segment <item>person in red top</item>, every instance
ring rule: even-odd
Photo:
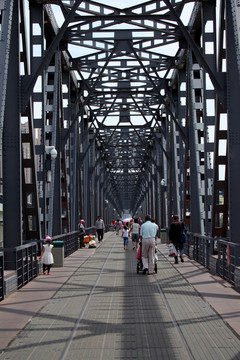
[[[112,230],[115,231],[116,224],[116,220],[112,220],[111,222]]]
[[[177,251],[177,254],[179,250],[181,262],[185,262],[184,261],[183,257],[184,245],[181,240],[182,229],[184,229],[184,223],[182,222],[180,222],[178,214],[173,216],[173,221],[170,226],[169,235],[170,243],[171,241],[174,245]],[[178,264],[178,256],[179,255],[175,256],[175,264]]]

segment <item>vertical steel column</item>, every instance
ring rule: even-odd
[[[204,223],[204,231],[206,235],[211,235],[212,207],[213,200],[212,193],[213,171],[214,138],[216,115],[216,92],[208,75],[203,68],[203,110],[204,132],[203,136],[204,140],[204,173],[203,177],[204,183],[204,194],[203,201],[205,222]],[[217,59],[216,27],[216,18],[215,14],[216,10],[216,2],[202,2],[202,28],[203,50],[204,56],[212,70],[216,73]]]
[[[11,40],[9,42],[10,47],[6,54],[8,61],[8,68],[6,90],[5,110],[3,128],[3,194],[4,198],[3,209],[4,247],[12,248],[22,244],[22,172],[21,149],[20,118],[19,110],[20,106],[20,92],[19,55],[19,2],[16,0],[9,3],[11,10],[8,14],[8,30],[5,35],[6,37],[5,41]],[[6,253],[5,260],[9,269],[15,269],[15,258],[13,254]],[[7,70],[6,67],[2,69]]]
[[[12,25],[14,21],[13,14],[14,0],[8,0],[10,1],[1,2],[0,7],[1,18],[0,16],[1,23],[0,24],[1,28],[0,55],[0,149],[1,165],[2,163],[2,156],[3,158],[2,149],[2,134],[4,122],[7,93],[7,85],[9,69],[9,61],[10,53],[11,39]],[[1,196],[3,191],[1,184],[0,189]],[[2,179],[2,167],[0,170],[1,177]]]
[[[191,206],[191,226],[190,231],[197,233],[203,234],[204,228],[201,195],[202,197],[201,188],[201,179],[203,171],[201,160],[203,146],[200,141],[203,129],[203,124],[201,120],[202,102],[202,83],[201,68],[197,63],[193,64],[192,53],[189,51],[188,60],[189,82],[188,87],[189,91],[188,95],[189,109],[189,137],[190,159],[190,172],[191,192],[190,196]]]
[[[85,221],[88,227],[89,225],[89,208],[90,210],[89,201],[89,157],[88,142],[89,144],[88,135],[88,121],[87,116],[83,113],[81,124],[82,134],[81,139],[83,147],[84,158],[83,163],[83,192],[82,197],[83,195],[83,212]]]
[[[166,113],[161,110],[161,141],[161,151],[159,155],[159,160],[161,172],[160,177],[161,177],[160,181],[161,187],[161,228],[164,228],[168,226],[168,200],[167,191],[169,191],[169,180],[168,171],[167,164],[168,166],[168,161],[165,154],[169,154],[169,147],[167,139],[168,133],[167,135],[168,130],[167,117]]]
[[[228,126],[227,109],[222,106],[219,98],[217,98],[216,109],[215,138],[214,163],[213,195],[212,220],[212,231],[211,236],[225,237],[229,235],[227,233],[228,215],[228,161],[227,142],[228,134],[227,130]],[[225,7],[224,0],[220,0],[219,12],[220,16],[218,32],[219,43],[218,50],[218,73],[222,73],[222,75],[226,75],[226,70],[225,66],[226,62],[226,43],[224,40],[226,35],[225,22]]]
[[[70,163],[70,158],[71,152],[69,151],[69,147],[70,139],[68,139],[65,144],[60,143],[61,155],[61,186],[62,220],[62,233],[66,233],[77,229],[78,221],[78,216],[75,215],[78,214],[77,208],[78,202],[78,197],[77,193],[74,193],[74,196],[70,196],[71,189],[71,185],[73,181],[71,170],[71,166],[73,166],[73,159]],[[70,83],[69,71],[67,71],[62,68],[61,93],[61,99],[62,97],[61,106],[61,134],[65,132],[66,123],[69,127],[71,116]],[[75,168],[73,172],[74,174],[74,180],[78,173],[78,168]],[[73,207],[71,207],[71,203],[70,199],[72,199]],[[75,136],[76,140],[78,140],[79,136]],[[74,163],[76,167],[76,155]],[[77,145],[73,149],[78,149]],[[77,121],[75,127],[77,126]]]
[[[45,145],[42,149],[42,157],[44,160],[43,168],[46,170],[43,173],[43,182],[45,185],[45,202],[46,206],[45,209],[46,213],[45,234],[54,235],[61,233],[61,213],[60,190],[60,158],[59,133],[60,131],[59,124],[59,70],[60,64],[59,53],[56,53],[52,60],[52,62],[48,67],[45,78],[45,85],[44,89],[45,95],[45,112],[43,113],[44,121],[44,132],[43,134]],[[59,151],[56,159],[52,158],[50,152],[48,155],[47,147],[53,146]]]
[[[179,214],[177,215],[181,216],[180,207],[180,193],[181,183],[179,178],[180,156],[179,158],[180,138],[179,133],[177,130],[176,125],[172,120],[171,128],[172,126],[171,135],[171,165],[172,163],[171,170],[171,174],[172,180],[171,184],[172,190],[172,210],[174,214]]]
[[[1,36],[0,47],[0,159],[1,163],[0,174],[1,183],[0,188],[0,194],[3,195],[2,176],[3,178],[3,151],[2,147],[3,137],[3,130],[5,115],[6,101],[8,93],[7,85],[8,81],[9,65],[10,50],[12,38],[11,34],[12,30],[13,22],[17,19],[14,19],[13,14],[14,0],[7,1],[2,1],[0,5],[0,21],[1,31],[0,38]],[[4,244],[3,241],[0,242],[1,248]]]
[[[89,140],[90,144],[89,153],[89,175],[90,179],[89,194],[90,207],[89,220],[89,226],[93,226],[95,219],[95,172],[96,162],[95,143],[95,134],[93,130],[89,130]]]
[[[178,151],[178,173],[177,178],[179,189],[179,208],[178,213],[181,219],[186,221],[185,206],[185,200],[186,202],[185,196],[186,176],[185,172],[186,154],[186,148],[188,148],[188,144],[187,135],[184,141],[179,132]],[[187,112],[186,114],[187,109],[186,98],[187,95],[186,90],[186,69],[178,69],[178,88],[177,111],[177,116],[179,124],[181,125],[184,131],[186,131],[187,119]]]
[[[162,211],[162,201],[161,203],[162,194],[161,183],[162,175],[159,170],[156,173],[156,191],[155,195],[156,201],[156,223],[162,225],[161,217]],[[155,144],[156,150],[156,162],[158,169],[161,169],[161,148],[159,143],[161,140],[161,133],[157,132],[156,135],[158,142],[157,140]]]
[[[41,238],[39,214],[39,199],[37,187],[36,165],[35,144],[35,133],[33,127],[33,114],[32,97],[31,97],[24,112],[21,113],[21,131],[22,153],[22,195],[23,207],[22,211],[23,233],[23,238],[27,241]],[[28,18],[26,12],[25,3],[21,1],[20,4],[20,61],[21,79],[23,79],[30,74],[30,66],[28,52],[29,47],[28,26]],[[39,245],[39,251],[41,248],[40,243]]]
[[[96,200],[96,211],[94,221],[94,226],[98,215],[100,214],[101,193],[100,178],[100,160],[96,168]],[[98,152],[98,157],[100,157],[100,152]]]
[[[171,128],[170,123],[171,119],[169,115],[166,115],[166,121],[165,136],[163,139],[163,147],[165,151],[163,153],[163,178],[165,179],[164,196],[165,218],[165,227],[167,227],[168,228],[171,221],[172,213],[172,191],[170,178],[172,166],[170,156],[169,157],[170,151],[170,135],[169,131]]]
[[[226,27],[227,71],[227,95],[228,117],[228,153],[229,189],[229,206],[230,228],[230,240],[235,243],[240,243],[239,231],[240,197],[240,189],[239,185],[240,173],[240,162],[239,158],[240,154],[240,123],[239,119],[240,109],[240,102],[239,98],[240,90],[240,35],[239,31],[240,21],[240,8],[234,0],[228,0],[226,3]]]
[[[46,137],[49,141],[50,145],[55,147],[58,152],[56,159],[51,159],[51,166],[52,178],[49,197],[49,228],[48,232],[52,231],[51,232],[53,236],[62,233],[61,219],[62,215],[61,190],[61,179],[60,175],[61,165],[60,138],[60,130],[61,110],[62,92],[60,88],[61,84],[61,62],[60,64],[61,59],[60,52],[56,52],[54,58],[53,65],[48,68],[48,78],[50,75],[50,71],[53,72],[52,78],[47,87],[47,90],[50,96],[48,102],[47,110],[49,115],[51,113],[52,118],[47,127],[46,128],[47,133]],[[51,138],[48,138],[50,134]]]
[[[67,175],[69,176],[68,193],[68,198],[70,213],[70,227],[73,232],[77,229],[80,217],[83,217],[82,208],[82,184],[81,180],[82,164],[80,142],[80,136],[79,121],[77,121],[72,128],[67,144],[65,145],[66,149],[66,159]],[[67,93],[68,105],[65,111],[65,121],[68,128],[71,126],[71,121],[76,118],[78,111],[78,104],[76,100],[78,96],[78,89],[77,85],[72,81],[70,77],[70,73],[68,73],[64,76],[65,80],[64,82],[67,86]]]
[[[36,166],[38,187],[39,201],[39,208],[40,224],[41,228],[40,232],[42,236],[45,236],[46,232],[45,226],[46,222],[45,184],[45,163],[44,159],[45,155],[44,152],[45,146],[44,127],[45,101],[45,93],[43,90],[45,87],[45,79],[43,73],[39,75],[37,81],[38,85],[33,93],[31,98],[33,110],[33,125],[36,136],[35,143],[35,148]],[[30,2],[29,5],[30,40],[30,45],[29,49],[30,57],[30,73],[33,74],[37,69],[40,61],[44,53],[44,16],[43,5]]]

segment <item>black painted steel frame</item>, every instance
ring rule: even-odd
[[[142,217],[149,212],[161,227],[168,227],[173,213],[178,213],[184,220],[189,230],[200,235],[229,237],[231,242],[238,243],[240,203],[239,175],[240,133],[238,117],[240,110],[239,95],[240,91],[239,34],[240,9],[234,0],[179,1],[175,0],[149,1],[121,9],[95,1],[78,0],[38,1],[9,0],[0,4],[0,129],[3,187],[1,191],[3,198],[4,247],[13,248],[27,241],[44,238],[46,234],[58,236],[76,231],[79,218],[84,218],[87,227],[94,226],[97,215],[101,215],[107,224],[125,212]],[[183,24],[181,14],[187,4],[192,5],[188,26]],[[164,54],[164,46],[176,45],[175,55]],[[52,159],[47,150],[54,148],[58,151],[57,157]],[[61,11],[62,25],[56,23]]]

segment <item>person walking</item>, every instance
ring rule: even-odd
[[[130,228],[129,235],[131,234],[132,237],[133,251],[136,247],[136,251],[138,248],[140,232],[140,226],[138,222],[138,220],[139,219],[135,218],[133,223],[132,223]]]
[[[116,235],[119,235],[119,231],[120,223],[119,219],[117,219],[116,224]]]
[[[81,219],[78,226],[78,229],[80,241],[80,248],[84,248],[85,246],[84,242],[85,230],[85,223],[84,219]]]
[[[103,219],[101,219],[101,216],[98,216],[96,222],[96,228],[98,236],[98,242],[100,243],[103,238],[104,234],[105,226]]]
[[[126,225],[124,225],[123,228],[122,234],[123,240],[124,250],[127,250],[128,248],[128,229]]]
[[[175,257],[175,264],[178,264],[178,253],[179,251],[180,255],[181,262],[185,262],[184,261],[183,257],[184,245],[181,240],[182,230],[184,230],[184,223],[182,222],[180,222],[178,214],[173,216],[173,221],[170,226],[169,233],[169,239],[174,245],[177,251],[177,255]]]
[[[50,270],[54,262],[53,255],[52,256],[53,250],[53,245],[50,243],[52,242],[51,237],[47,235],[45,239],[45,243],[43,246],[43,248],[40,256],[39,259],[40,261],[42,258],[43,268],[43,274],[46,275],[46,272],[49,276],[50,274]]]
[[[140,229],[140,240],[142,244],[142,256],[143,270],[143,274],[149,273],[148,274],[150,275],[154,273],[155,248],[156,224],[155,226],[155,224],[151,222],[151,217],[152,216],[148,215],[145,217],[145,221],[142,225]]]

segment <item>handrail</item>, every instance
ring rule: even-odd
[[[17,271],[17,290],[23,286],[38,276],[38,265],[37,254],[38,250],[36,241],[18,246],[14,248],[3,248],[2,250],[4,253],[7,252],[14,254],[16,271]]]
[[[64,243],[64,257],[67,257],[73,253],[78,250],[80,245],[78,239],[78,231],[74,231],[66,234],[62,234],[57,236],[52,237],[52,240],[55,241],[63,241]],[[94,227],[88,227],[90,228],[86,228],[85,231],[86,235],[95,234],[96,232],[96,228]]]

